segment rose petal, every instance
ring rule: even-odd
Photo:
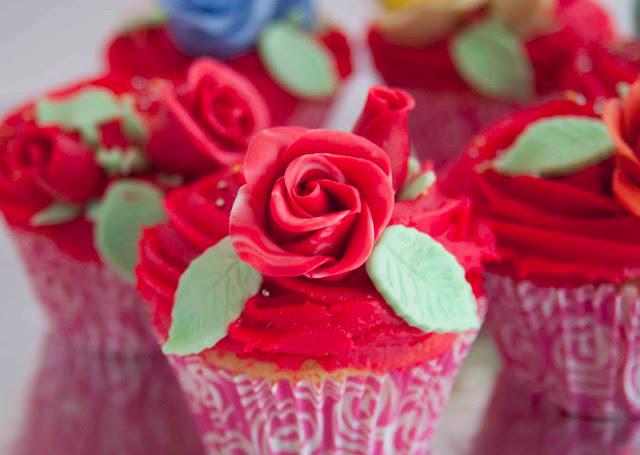
[[[288,163],[300,156],[318,154],[324,154],[341,155],[349,157],[356,157],[373,163],[382,170],[385,175],[391,176],[391,168],[389,158],[384,150],[366,139],[356,135],[337,131],[317,129],[319,130],[310,130],[305,133],[297,140],[283,153],[281,158],[283,163]]]
[[[312,217],[300,217],[291,211],[287,198],[283,180],[281,179],[277,182],[271,197],[269,208],[270,220],[280,229],[285,232],[285,236],[293,234],[306,233],[327,227],[339,222],[351,213],[350,209]]]
[[[357,239],[357,241],[348,242],[343,256],[334,262],[321,265],[316,268],[310,273],[306,275],[311,278],[325,278],[352,271],[358,268],[364,264],[370,255],[373,248],[376,233],[369,205],[364,203],[362,206],[362,213],[358,216],[350,236],[351,239]]]
[[[336,164],[343,172],[350,184],[359,189],[361,201],[375,201],[375,204],[369,205],[376,239],[383,229],[387,226],[393,210],[395,194],[391,185],[391,178],[373,163],[364,159],[346,156],[334,155],[325,154],[325,156]]]
[[[354,220],[359,216],[355,213],[348,213],[348,215],[337,222],[333,224],[313,232],[309,235],[298,241],[292,241],[289,239],[284,238],[283,248],[288,251],[292,251],[302,255],[314,255],[338,257],[344,249],[346,244],[349,240]]]
[[[273,242],[262,224],[261,220],[253,210],[253,204],[250,199],[251,189],[248,184],[240,189],[231,212],[230,234],[233,245],[239,257],[265,275],[274,277],[283,276],[297,276],[306,275],[313,270],[322,265],[334,260],[324,256],[308,257],[293,254],[284,250]]]

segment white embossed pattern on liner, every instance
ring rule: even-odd
[[[413,368],[392,370],[385,374],[371,373],[364,376],[350,376],[341,381],[327,378],[319,384],[303,380],[296,383],[285,380],[252,379],[246,375],[236,375],[205,362],[198,356],[170,356],[170,362],[176,371],[194,416],[208,454],[248,455],[258,453],[266,455],[305,454],[347,454],[351,455],[414,454],[428,454],[433,431],[449,394],[455,376],[475,337],[475,331],[461,336],[447,353]]]
[[[542,287],[528,281],[516,281],[508,277],[488,273],[485,286],[490,303],[489,325],[501,351],[507,373],[530,391],[557,405],[571,414],[593,417],[619,417],[640,415],[640,293],[636,285],[591,284],[572,288]]]
[[[151,330],[147,306],[140,298],[135,288],[121,279],[108,266],[94,262],[79,261],[62,252],[51,239],[39,234],[13,229],[12,234],[26,268],[33,289],[48,318],[52,331],[64,336],[65,340],[80,350],[96,353],[119,354],[135,354],[157,352],[158,344]]]

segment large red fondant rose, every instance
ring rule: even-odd
[[[325,278],[344,274],[362,266],[369,256],[375,242],[389,221],[394,205],[394,196],[390,162],[386,152],[370,141],[357,135],[332,131],[285,127],[267,130],[257,135],[249,146],[244,165],[244,171],[247,184],[241,188],[231,213],[230,232],[234,246],[239,257],[267,276],[306,276],[310,278]]]
[[[99,194],[103,182],[104,174],[95,161],[93,152],[77,140],[55,127],[42,128],[32,125],[28,125],[15,133],[7,145],[1,160],[4,178],[19,185],[26,185],[43,192],[53,200],[75,204],[83,204]]]
[[[632,213],[640,216],[640,79],[631,86],[626,100],[610,100],[603,113],[603,118],[616,145],[616,166],[613,176],[613,191],[620,202]]]
[[[229,165],[241,161],[249,140],[255,133],[269,126],[270,121],[269,112],[264,100],[249,80],[220,62],[208,59],[197,60],[190,68],[185,84],[175,88],[168,83],[163,87],[161,109],[153,121],[151,138],[147,150],[156,168],[163,171],[194,177],[207,174],[223,165]]]

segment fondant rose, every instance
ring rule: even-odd
[[[266,130],[256,135],[249,147],[244,164],[244,171],[247,184],[241,188],[232,209],[230,221],[230,235],[239,257],[267,276],[323,278],[340,276],[363,265],[371,253],[375,242],[389,222],[394,205],[391,164],[386,152],[369,140],[353,134],[324,130],[307,130],[302,128],[287,127]]]
[[[251,49],[265,26],[275,20],[296,17],[304,25],[310,26],[313,21],[313,11],[311,0],[162,0],[163,5],[169,13],[169,25],[173,38],[182,51],[193,56],[211,56],[219,58],[227,58],[237,56]]]
[[[161,109],[152,126],[152,132],[147,151],[157,169],[172,173],[179,173],[191,177],[205,175],[223,165],[228,165],[241,161],[249,140],[255,133],[269,126],[270,120],[269,112],[264,100],[248,79],[221,63],[210,59],[202,59],[195,62],[189,70],[185,85],[175,88],[168,84],[163,88]]]
[[[2,164],[5,177],[14,182],[32,184],[39,188],[54,200],[74,204],[83,204],[99,194],[105,176],[96,163],[93,152],[77,140],[54,127],[41,128],[31,125],[18,132],[8,143],[2,159]]]
[[[625,101],[616,99],[609,101],[603,113],[603,119],[608,128],[616,147],[617,160],[613,178],[613,191],[620,202],[631,212],[640,216],[640,79],[631,86]]]

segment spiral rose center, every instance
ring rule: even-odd
[[[200,117],[206,128],[213,134],[232,146],[245,147],[249,138],[255,130],[255,120],[249,105],[233,88],[226,86],[222,86],[203,91],[200,100]]]

